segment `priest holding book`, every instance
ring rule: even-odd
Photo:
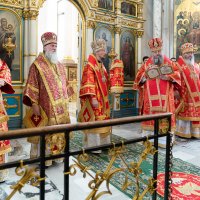
[[[174,89],[180,87],[180,74],[178,68],[175,63],[174,63],[167,57],[161,53],[163,44],[162,39],[158,38],[154,38],[149,41],[149,47],[152,52],[152,56],[140,67],[136,75],[135,81],[133,86],[134,90],[140,90],[141,87],[143,87],[143,94],[142,92],[143,97],[138,99],[142,99],[142,102],[139,102],[139,106],[141,110],[142,115],[159,114],[157,113],[173,112],[171,123],[172,132],[175,128],[175,116],[174,93]],[[142,136],[154,135],[154,121],[146,121],[142,123],[142,131],[143,129]],[[165,133],[169,126],[168,120],[164,119],[159,122],[159,134]],[[166,146],[166,138],[162,137],[163,138],[159,138],[159,146],[165,148]]]

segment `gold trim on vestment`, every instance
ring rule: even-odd
[[[186,138],[191,138],[192,136],[192,134],[190,133],[187,134],[181,133],[177,131],[175,131],[175,135]]]
[[[91,134],[105,134],[105,137],[111,133],[111,127],[109,126],[110,127],[105,127],[90,129],[89,129],[82,131],[86,134],[90,133]]]
[[[10,118],[6,115],[2,115],[1,117],[0,115],[0,123],[7,122],[9,119]]]
[[[65,96],[63,95],[62,86],[61,80],[59,80],[56,78],[57,83],[58,83],[59,90],[61,99],[58,100],[54,100],[53,96],[50,89],[45,76],[39,65],[39,64],[36,59],[34,62],[41,76],[43,81],[49,97],[50,101],[53,106],[53,108],[55,116],[57,123],[57,124],[61,124],[59,114],[58,116],[56,108],[60,103],[63,107],[67,109],[62,109],[64,110],[64,116],[66,117],[68,113],[67,108],[67,107],[67,100],[62,98]],[[55,77],[59,76],[58,75],[53,69],[53,67],[51,63],[47,60],[43,53],[41,53],[40,56],[42,56],[45,61],[46,62],[48,67],[52,70],[52,74],[53,73]],[[62,121],[63,121],[63,117],[61,120]],[[58,71],[60,70],[58,69],[57,69]]]
[[[200,128],[200,123],[198,124],[193,124],[192,122],[192,128]]]
[[[90,117],[89,115],[90,119],[91,120],[87,120],[90,122],[95,121],[95,115],[91,105],[88,98],[87,97],[85,102],[84,102],[82,107],[80,111],[79,110],[78,118],[78,122],[85,122],[84,116],[84,112],[87,108],[87,112],[88,110]]]
[[[184,107],[184,101],[182,99],[175,111],[175,112],[176,117],[179,113]]]
[[[153,124],[151,125],[143,125],[142,123],[142,130],[149,131],[154,131],[154,125]],[[174,126],[172,126],[171,129],[172,132],[175,131],[176,127]]]
[[[104,106],[104,111],[106,115],[106,116],[110,117],[110,108],[106,108],[105,102],[106,104],[106,101],[109,105],[108,97],[109,93],[108,92],[108,87],[107,90],[107,96],[104,96],[103,90],[99,81],[99,79],[96,80],[99,82],[99,86],[102,94],[102,96],[104,100],[103,102]],[[100,64],[98,64],[98,67],[99,67]],[[98,63],[98,61],[96,62]],[[107,88],[107,85],[106,86]]]
[[[200,121],[200,117],[187,117],[177,116],[176,118],[180,120],[194,121]]]
[[[32,120],[31,119],[31,118],[33,114],[33,109],[31,106],[30,108],[26,110],[26,114],[23,120],[23,124],[24,124],[26,128],[31,128],[36,127]],[[38,127],[43,127],[47,125],[48,123],[48,118],[46,114],[42,108],[41,107],[40,105],[40,109],[41,117],[42,119],[38,125]],[[39,142],[39,136],[34,136],[32,137],[28,137],[27,140],[29,143],[38,144]]]
[[[27,93],[26,95],[31,101],[32,102],[38,104],[38,100],[37,102],[36,100],[31,98]]]
[[[182,71],[182,74],[184,78],[185,82],[186,85],[190,95],[193,102],[194,107],[199,107],[200,106],[200,102],[197,103],[193,100],[195,99],[191,97],[194,97],[193,93],[195,93],[191,91],[190,85],[187,80],[185,73]],[[198,88],[198,87],[196,82],[194,79],[194,83],[196,87],[197,90]],[[197,93],[199,98],[200,98],[200,94],[198,91]],[[190,73],[191,73],[191,69],[189,68]]]
[[[86,93],[88,94],[83,94],[78,97],[81,97],[89,95],[94,95],[95,97],[95,93]]]
[[[106,102],[110,103],[108,101],[108,97],[107,97],[109,94],[107,90],[107,96],[104,96],[104,94],[103,90],[99,81],[101,81],[97,78],[97,80],[102,96],[104,100],[103,102],[104,106],[103,109],[104,107],[104,111],[106,115],[106,116],[110,117],[110,108],[107,109],[105,104]],[[101,74],[102,75],[103,75],[100,70],[100,67],[103,67],[101,63],[98,63],[97,58],[93,55],[92,55],[94,58],[97,64],[98,65],[93,66],[92,63],[88,62],[88,63],[92,68],[94,71],[96,75],[96,78],[97,76],[98,77],[96,73],[97,73],[98,70]]]
[[[94,84],[85,84],[85,85],[80,88],[92,87],[96,87],[95,86]]]
[[[149,82],[147,82],[147,89],[149,101],[150,106],[150,110],[151,112],[154,111],[166,112],[167,110],[168,101],[169,89],[169,83],[167,83],[166,94],[167,95],[161,95],[159,86],[160,82],[160,79],[156,79],[156,85],[158,93],[157,95],[153,95],[153,97],[150,93],[149,86],[150,88]],[[159,105],[157,106],[153,106],[152,104],[152,100],[157,100],[159,101]],[[165,100],[165,102],[163,106],[162,105],[162,100]]]
[[[158,100],[158,98],[161,98],[163,100],[167,100],[167,95],[154,95],[149,97],[151,101],[152,100]]]
[[[2,155],[6,153],[11,152],[12,148],[10,146],[9,148],[5,147],[5,149],[0,151],[0,155]],[[1,148],[2,148],[2,147],[1,146]]]
[[[37,88],[36,88],[30,84],[26,84],[28,85],[26,86],[35,92],[39,93],[39,89]]]

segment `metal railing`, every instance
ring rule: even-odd
[[[29,164],[40,163],[40,179],[41,177],[40,186],[40,200],[45,200],[45,161],[60,158],[64,158],[64,172],[69,172],[69,157],[81,154],[83,151],[82,149],[74,151],[70,151],[70,132],[95,128],[120,125],[145,121],[154,120],[154,135],[148,137],[148,139],[154,139],[154,146],[157,151],[158,149],[158,138],[166,136],[166,146],[165,169],[165,190],[164,199],[168,200],[170,196],[170,188],[171,158],[172,160],[171,151],[171,133],[170,135],[171,127],[171,117],[172,113],[167,113],[161,114],[152,115],[121,118],[102,121],[84,123],[70,124],[66,124],[53,126],[49,126],[40,128],[34,128],[15,130],[9,131],[4,134],[0,134],[0,140],[16,139],[35,136],[40,136],[40,155],[38,158],[30,159],[24,159],[22,164]],[[45,148],[46,144],[45,137],[48,134],[58,133],[65,132],[65,137],[66,143],[64,153],[49,156],[45,155]],[[166,118],[169,122],[169,128],[167,133],[159,135],[159,120]],[[64,174],[64,200],[69,200],[69,175]],[[158,165],[158,152],[156,152],[153,157],[153,178],[157,181]],[[85,153],[91,152],[92,151],[101,150],[113,147],[113,143],[96,147],[86,148],[84,149]],[[2,164],[0,164],[0,170],[5,169],[16,167],[20,165],[19,161],[15,161]],[[147,140],[147,137],[139,137],[141,138],[132,139],[124,141],[124,145],[130,144],[138,142]],[[155,191],[152,196],[153,200],[157,200],[157,194]],[[115,143],[116,148],[123,144],[121,143]],[[157,186],[156,181],[154,184],[154,188],[158,187]]]

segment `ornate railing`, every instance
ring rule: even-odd
[[[11,187],[13,190],[11,194],[5,199],[7,200],[11,199],[13,195],[28,183],[35,186],[40,184],[40,200],[45,200],[45,161],[60,158],[64,158],[64,200],[69,200],[69,176],[75,176],[78,168],[83,173],[83,177],[90,176],[92,179],[88,185],[91,191],[86,200],[92,200],[97,199],[106,194],[111,194],[109,186],[111,177],[118,172],[127,171],[132,174],[135,180],[134,183],[125,176],[125,180],[121,187],[124,191],[131,184],[135,184],[136,190],[132,200],[142,200],[146,193],[149,192],[152,196],[153,200],[157,200],[157,195],[156,191],[157,185],[158,161],[158,138],[166,136],[166,146],[165,169],[165,190],[164,199],[166,200],[170,199],[171,188],[170,187],[171,182],[172,152],[172,146],[170,130],[171,130],[171,113],[165,113],[165,114],[131,117],[94,122],[62,125],[51,126],[39,128],[24,129],[9,131],[5,134],[0,134],[0,140],[11,139],[15,139],[36,136],[40,136],[40,155],[38,158],[28,159],[6,163],[0,165],[0,170],[16,167],[16,174],[22,177],[17,183]],[[148,137],[142,137],[134,139],[126,140],[116,143],[78,150],[74,151],[70,150],[70,132],[95,128],[133,123],[145,121],[149,121],[150,120],[154,120],[154,135]],[[94,177],[90,172],[90,166],[85,165],[89,158],[87,153],[98,150],[109,149],[110,160],[108,165],[104,171],[97,171]],[[58,133],[61,132],[65,132],[64,153],[49,156],[45,155],[45,148],[46,144],[45,137],[48,134]],[[139,189],[140,189],[139,178],[141,171],[141,163],[149,154],[153,155],[153,176],[149,178],[146,189],[140,194]],[[135,143],[143,141],[144,147],[145,147],[140,156],[138,162],[127,163],[121,154],[126,150],[125,146],[129,144]],[[169,126],[165,133],[159,134],[159,120],[166,118],[168,121]],[[123,167],[113,170],[112,168],[113,164],[117,158],[123,163]],[[100,191],[100,187],[105,180],[107,187],[107,191]],[[74,156],[78,159],[74,159],[74,164],[69,165],[69,156]],[[36,167],[29,164],[39,163],[39,174],[36,170]],[[153,144],[149,140],[154,141]]]

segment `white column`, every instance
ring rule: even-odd
[[[164,42],[163,49],[163,53],[168,56],[171,57],[173,56],[171,55],[170,54],[170,46],[171,42],[170,39],[170,35],[173,34],[173,28],[172,30],[173,22],[172,24],[173,20],[173,15],[170,9],[170,4],[171,4],[170,0],[168,1],[163,1],[163,6],[162,4],[163,9],[161,10],[163,10],[162,15],[162,38]],[[173,40],[172,43],[173,45]]]
[[[146,21],[144,24],[144,35],[143,35],[141,40],[142,40],[141,48],[142,50],[142,59],[145,56],[151,56],[151,52],[148,46],[148,41],[153,38],[153,28],[154,30],[153,22],[154,14],[153,5],[153,1],[155,0],[144,0],[143,15],[143,16]]]
[[[119,32],[116,32],[115,35],[115,54],[116,52],[119,56],[117,57],[120,57],[120,37]]]
[[[35,20],[31,20],[31,19],[27,22],[29,23],[28,30],[29,30],[28,33],[28,42],[29,40],[28,47],[28,52],[26,62],[27,66],[25,66],[26,68],[26,70],[25,70],[27,74],[26,75],[28,76],[29,69],[31,65],[35,59],[35,58],[37,55],[37,21]]]
[[[169,6],[168,4],[169,12],[168,10],[169,15],[168,20],[169,18],[168,22],[169,26],[169,55],[170,59],[172,57],[176,57],[176,53],[174,51],[174,23],[171,22],[174,22],[174,0],[169,0],[169,4],[168,2]]]
[[[28,45],[29,47],[29,36],[28,25],[28,21],[26,18],[24,21],[24,31],[25,29],[24,34],[24,82],[26,82],[28,76],[29,68],[29,64],[28,60],[29,50]]]
[[[137,65],[138,69],[139,69],[142,63],[142,47],[141,49],[142,45],[142,41],[141,37],[138,37],[137,40],[137,46],[138,52],[137,53],[138,55],[137,56],[138,58],[137,63],[138,61]]]
[[[154,12],[153,17],[153,37],[157,37],[159,38],[163,35],[161,35],[162,19],[161,12],[162,14],[162,0],[154,0],[153,3],[153,14]]]
[[[86,29],[86,60],[88,57],[90,53],[91,55],[92,51],[91,44],[93,41],[93,29],[89,27]]]
[[[30,20],[30,26],[29,37],[32,38],[29,42],[30,42],[29,49],[29,53],[32,58],[30,60],[34,61],[35,58],[37,54],[37,21],[35,20]]]

